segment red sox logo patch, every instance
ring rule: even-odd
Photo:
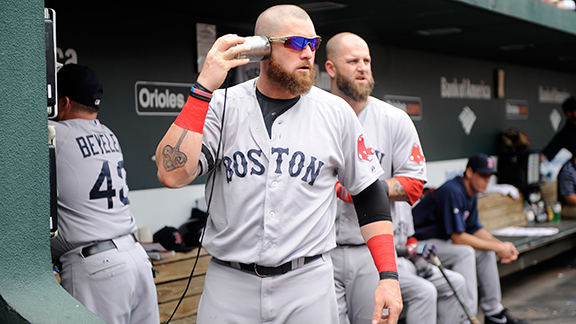
[[[494,167],[494,162],[492,158],[488,157],[487,162],[488,168],[493,169]]]
[[[362,160],[368,161],[372,161],[373,158],[370,156],[375,154],[375,150],[372,148],[367,148],[365,142],[363,134],[361,134],[358,139],[358,157]]]
[[[426,160],[421,150],[419,143],[415,142],[413,145],[412,150],[412,152],[409,159],[419,164],[419,165],[423,165]]]
[[[178,232],[174,232],[171,234],[173,234],[175,241],[176,244],[182,244],[183,242],[183,240],[181,234]]]

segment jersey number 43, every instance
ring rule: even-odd
[[[112,175],[110,171],[109,162],[103,161],[102,168],[97,180],[91,190],[89,196],[91,200],[97,199],[101,199],[106,198],[108,203],[108,209],[113,209],[113,200],[112,198],[116,196],[116,191],[113,187],[112,179]],[[129,205],[129,201],[124,192],[124,187],[125,181],[123,173],[125,173],[124,168],[124,162],[119,160],[117,167],[117,173],[120,179],[122,179],[122,187],[119,192],[119,198],[121,202],[125,205]],[[106,182],[105,189],[102,190],[103,184],[105,180]]]

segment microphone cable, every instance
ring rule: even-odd
[[[199,245],[197,250],[196,259],[188,279],[186,287],[175,308],[167,322],[164,324],[169,324],[172,319],[177,311],[180,305],[185,297],[188,290],[193,277],[198,261],[202,247],[202,244],[206,227],[210,213],[209,213],[212,200],[214,187],[215,183],[215,177],[217,165],[215,162],[214,168],[209,176],[212,176],[212,181],[206,212],[206,221],[202,229],[199,241]],[[227,92],[229,85],[229,74],[228,74],[225,81],[224,94],[224,99],[221,122],[221,126],[216,156],[216,162],[219,157],[221,147],[222,143],[222,135],[224,128],[224,123],[226,108],[227,96]]]

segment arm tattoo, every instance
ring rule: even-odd
[[[408,195],[407,195],[405,190],[402,186],[398,181],[392,181],[392,183],[390,187],[389,188],[389,200],[392,201],[405,201],[409,202],[410,201]]]
[[[184,129],[175,147],[174,148],[169,145],[165,146],[162,153],[163,159],[164,169],[168,172],[172,171],[178,168],[184,167],[187,162],[187,157],[184,153],[179,150],[181,144],[188,131],[188,130]],[[194,171],[198,173],[198,168]]]

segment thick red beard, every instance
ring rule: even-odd
[[[289,72],[277,61],[271,55],[267,74],[268,78],[272,81],[278,84],[295,96],[301,95],[307,93],[315,83],[315,71],[314,66],[310,63],[310,73],[299,76],[294,72]]]

